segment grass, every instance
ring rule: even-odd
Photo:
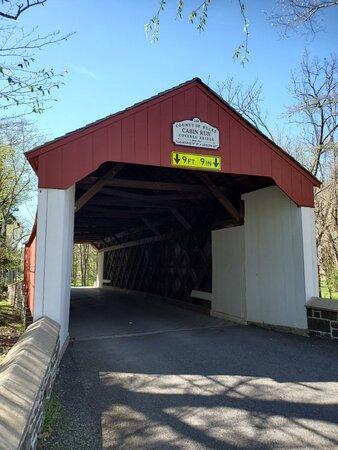
[[[42,427],[40,434],[40,439],[44,440],[49,437],[52,432],[56,422],[60,414],[60,404],[59,399],[56,393],[53,390],[48,401],[46,402],[44,412],[44,419]]]
[[[12,306],[8,301],[2,300],[0,303],[0,362],[4,357],[11,347],[16,343],[20,336],[24,331],[25,328],[23,323],[19,314]]]

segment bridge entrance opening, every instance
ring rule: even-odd
[[[207,309],[214,315],[244,322],[262,323],[306,330],[305,302],[318,295],[314,218],[314,188],[320,182],[282,149],[250,124],[198,78],[185,83],[27,152],[27,157],[39,179],[39,197],[37,222],[26,248],[25,276],[28,300],[34,319],[47,315],[61,324],[61,343],[66,342],[68,335],[70,280],[73,242],[89,242],[99,250],[98,286],[146,293]]]

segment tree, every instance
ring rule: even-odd
[[[20,264],[21,249],[22,241],[27,235],[27,228],[24,223],[18,225],[18,213],[19,207],[28,201],[33,191],[34,175],[27,161],[24,156],[23,151],[28,150],[31,144],[39,141],[33,127],[23,120],[19,120],[3,123],[0,127],[0,265],[2,269],[0,275],[0,286],[5,284],[4,278],[6,274],[7,270],[16,269]]]
[[[11,0],[1,0],[2,9],[0,9],[0,17],[13,20],[17,20],[22,13],[26,11],[30,8],[39,5],[44,5],[47,0],[27,0],[23,2],[19,2]]]
[[[245,4],[243,0],[237,0],[238,6],[242,21],[244,37],[243,41],[237,46],[233,54],[233,58],[236,60],[240,60],[243,64],[248,61],[249,51],[248,47],[249,35],[249,22],[246,13]],[[204,0],[202,1],[197,1],[194,8],[189,11],[188,16],[188,21],[195,26],[199,32],[203,32],[206,28],[210,6],[211,6],[213,0]],[[167,0],[159,0],[159,5],[156,12],[145,25],[145,31],[147,35],[151,37],[151,42],[157,42],[159,38],[160,24],[160,20],[161,16],[165,11],[167,4]],[[176,8],[176,18],[182,19],[184,17],[185,5],[185,0],[178,0]]]
[[[317,226],[317,244],[320,273],[322,280],[327,285],[331,296],[333,289],[337,289],[338,239],[338,186],[337,182],[338,172],[337,144],[338,116],[338,68],[335,55],[321,59],[317,58],[311,59],[305,53],[299,73],[293,74],[291,90],[296,101],[288,110],[288,114],[291,120],[299,126],[300,132],[296,148],[297,155],[313,174],[322,180],[322,187],[315,191],[315,202]]]
[[[335,138],[337,133],[338,123],[338,69],[336,56],[332,55],[328,58],[321,59],[317,58],[309,59],[309,55],[305,54],[301,63],[300,72],[292,74],[292,80],[291,91],[295,99],[295,103],[288,109],[287,113],[291,121],[299,126],[301,131],[300,136],[300,143],[304,153],[305,158],[304,163],[309,169],[314,176],[318,176],[325,181],[330,174],[333,162],[336,152]]]
[[[309,30],[314,33],[314,32],[318,31],[318,16],[326,9],[338,6],[338,0],[278,0],[276,6],[270,15],[269,18],[272,23],[282,28],[286,32],[290,30],[296,30],[304,28],[305,30]]]
[[[59,87],[64,73],[56,73],[53,68],[39,67],[35,59],[36,51],[68,39],[71,34],[65,35],[55,32],[42,36],[38,34],[37,29],[26,31],[21,28],[17,22],[23,13],[32,7],[45,4],[47,0],[27,0],[23,2],[18,2],[11,0],[1,0],[0,19],[0,109],[2,113],[2,118],[15,117],[21,116],[32,112],[41,113],[46,106],[53,98],[53,91]]]
[[[97,251],[92,245],[88,243],[82,244],[75,244],[73,248],[73,267],[72,284],[75,286],[93,286],[95,282],[96,278],[97,268]]]
[[[55,73],[53,68],[39,67],[35,60],[35,53],[39,50],[67,39],[71,35],[63,36],[57,31],[43,36],[38,35],[37,28],[29,31],[23,30],[18,23],[22,15],[28,10],[34,7],[44,5],[47,0],[27,0],[23,1],[7,0],[0,0],[0,175],[0,288],[4,286],[6,272],[21,265],[21,245],[27,229],[24,224],[20,225],[17,216],[19,208],[27,202],[33,191],[33,173],[24,156],[23,152],[33,147],[39,143],[39,139],[32,125],[20,117],[32,113],[40,113],[53,98],[53,91],[60,86],[63,73]]]
[[[310,29],[314,32],[318,30],[317,19],[321,12],[327,9],[338,5],[338,0],[276,0],[272,11],[267,13],[267,18],[272,24],[283,28],[284,31],[292,29],[297,30],[303,27]],[[243,41],[238,45],[233,54],[233,59],[241,61],[242,65],[247,62],[249,57],[249,20],[246,7],[247,2],[243,0],[237,0],[237,6],[239,10],[242,23],[242,28],[244,36]],[[211,6],[213,2],[212,0],[195,0],[194,7],[187,13],[188,21],[195,26],[199,32],[203,32],[206,27]],[[158,9],[145,25],[145,29],[147,36],[151,36],[151,42],[157,42],[159,38],[160,24],[161,15],[165,12],[167,4],[167,0],[159,0]],[[184,17],[185,5],[185,0],[178,0],[176,8],[176,18],[182,19]],[[231,4],[225,6],[225,9],[233,6]]]
[[[337,167],[333,167],[332,177],[323,184],[322,188],[318,190],[315,197],[317,230],[317,237],[318,259],[322,284],[326,285],[330,298],[332,298],[333,292],[338,291],[338,271],[337,267],[338,261],[338,217],[337,210],[338,206],[337,180],[338,172]]]
[[[322,283],[327,286],[330,297],[337,288],[338,264],[338,164],[337,152],[338,148],[336,140],[338,125],[337,121],[338,113],[338,75],[337,64],[335,55],[321,59],[317,58],[311,59],[306,53],[301,62],[299,71],[293,74],[290,89],[295,101],[287,110],[286,118],[297,127],[298,136],[286,140],[285,135],[278,136],[277,131],[270,128],[267,120],[267,116],[262,107],[263,95],[263,87],[257,80],[247,87],[231,78],[217,85],[217,91],[224,99],[254,125],[273,140],[281,145],[290,153],[303,163],[312,174],[320,178],[323,186],[315,191],[315,203],[319,272]]]
[[[275,140],[273,133],[267,121],[267,113],[263,111],[262,107],[263,97],[263,86],[256,79],[252,84],[245,87],[242,83],[238,83],[231,77],[224,82],[218,83],[216,89],[219,95],[234,108],[245,118],[251,122],[254,126],[267,135],[273,140]]]

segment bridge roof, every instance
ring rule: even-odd
[[[270,178],[299,206],[313,206],[314,196],[312,187],[321,185],[319,181],[293,158],[245,119],[227,103],[199,79],[195,78],[191,80],[132,106],[46,143],[26,153],[27,158],[38,176],[39,187],[65,189],[88,176],[106,162],[117,162],[169,168],[173,167],[172,152],[183,152],[208,155],[221,158],[221,172],[228,174]],[[218,149],[199,149],[174,144],[172,136],[172,123],[196,117],[220,130],[220,145]]]

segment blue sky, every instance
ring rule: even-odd
[[[236,0],[213,0],[206,31],[200,34],[187,20],[175,20],[175,0],[167,0],[167,11],[161,18],[160,41],[153,45],[145,38],[144,25],[157,9],[159,0],[49,0],[45,6],[33,8],[22,16],[21,25],[28,29],[38,24],[40,34],[59,29],[63,33],[76,32],[68,41],[38,52],[36,58],[42,66],[68,71],[62,87],[57,93],[57,101],[51,109],[36,117],[38,126],[49,139],[82,126],[196,76],[205,81],[209,79],[211,87],[231,76],[247,85],[257,78],[264,86],[265,106],[272,124],[280,123],[284,107],[292,102],[288,89],[291,71],[297,68],[306,47],[312,56],[325,56],[336,50],[338,42],[338,8],[328,10],[321,16],[326,29],[317,34],[314,39],[300,34],[285,38],[267,21],[263,10],[269,11],[275,1],[246,0],[247,14],[250,24],[250,60],[244,67],[232,60],[232,53],[243,38],[242,23]],[[186,13],[200,2],[186,0]]]
[[[186,20],[175,20],[176,0],[167,0],[167,9],[161,20],[160,38],[158,43],[152,44],[145,38],[144,25],[158,8],[158,0],[48,0],[45,6],[32,8],[22,16],[20,23],[27,31],[37,25],[40,34],[58,30],[65,34],[76,32],[68,41],[36,53],[36,59],[42,67],[68,72],[64,79],[64,85],[57,93],[57,101],[45,113],[33,117],[46,140],[59,136],[197,76],[214,87],[228,77],[232,77],[245,85],[257,79],[263,84],[265,101],[264,106],[267,111],[271,126],[277,125],[287,132],[297,133],[297,129],[284,125],[286,119],[283,115],[286,106],[293,102],[288,90],[291,72],[297,69],[306,48],[311,56],[326,56],[337,50],[338,38],[338,8],[328,10],[321,17],[326,29],[312,38],[299,34],[285,39],[267,21],[264,11],[269,11],[275,1],[245,0],[250,27],[250,60],[244,67],[233,61],[232,55],[244,36],[237,0],[213,0],[205,33],[200,33]],[[30,203],[22,206],[20,213],[28,222],[33,222],[36,203],[35,197]],[[186,13],[199,4],[199,0],[186,0]]]

